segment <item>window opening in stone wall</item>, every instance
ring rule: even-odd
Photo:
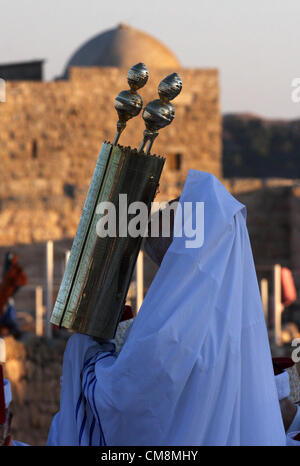
[[[174,171],[180,171],[182,166],[182,154],[180,153],[172,153],[167,155],[166,160],[167,164],[166,165],[169,170]]]
[[[38,146],[37,141],[35,138],[32,142],[32,158],[35,159],[38,157]]]

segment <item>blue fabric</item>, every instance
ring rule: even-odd
[[[18,324],[16,310],[14,305],[10,304],[8,304],[5,308],[3,313],[0,319],[0,324],[8,326],[13,326],[18,328]]]
[[[48,439],[47,445],[86,446],[96,445],[105,447],[106,443],[101,424],[101,419],[95,401],[95,392],[97,380],[95,374],[95,367],[100,360],[114,360],[114,344],[102,345],[101,346],[88,336],[76,334],[69,339],[66,350],[64,355],[60,410],[53,419]]]

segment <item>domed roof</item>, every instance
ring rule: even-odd
[[[143,62],[154,68],[176,68],[180,67],[178,60],[168,48],[158,40],[147,34],[122,23],[115,28],[108,30],[94,37],[81,46],[72,56],[66,66],[65,74],[67,74],[69,68],[73,66],[92,67],[92,66],[105,67],[123,67],[130,68],[134,63]]]

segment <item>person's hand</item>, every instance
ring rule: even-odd
[[[285,399],[280,400],[280,407],[284,425],[286,432],[292,423],[297,412],[297,406],[287,398],[283,398]]]
[[[12,444],[13,440],[11,435],[8,435],[5,439],[3,443],[3,446],[12,446]]]
[[[4,325],[0,324],[0,336],[1,338],[9,335],[9,333],[10,333],[8,328]]]
[[[120,322],[122,322],[133,318],[134,316],[132,309],[132,307],[128,305],[124,305],[123,312],[121,317]]]
[[[179,201],[179,197],[168,202],[165,208],[152,214],[148,223],[148,234],[144,242],[144,250],[153,262],[158,266],[160,266],[165,254],[167,251],[173,240],[174,225],[176,208],[177,208]],[[152,232],[156,232],[155,236]]]

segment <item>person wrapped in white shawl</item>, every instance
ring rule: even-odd
[[[114,353],[114,345],[109,342],[100,345],[89,336],[75,334],[69,339],[64,357],[60,411],[53,420],[48,439],[48,445],[240,445],[286,445],[286,438],[280,410],[263,312],[246,224],[246,211],[244,206],[236,200],[214,176],[208,173],[190,170],[180,200],[180,205],[192,203],[191,215],[196,213],[197,203],[204,203],[204,242],[198,248],[186,247],[191,238],[189,234],[177,235],[180,220],[176,211],[174,236],[128,335],[124,345],[118,356]],[[183,224],[190,220],[183,218]]]

